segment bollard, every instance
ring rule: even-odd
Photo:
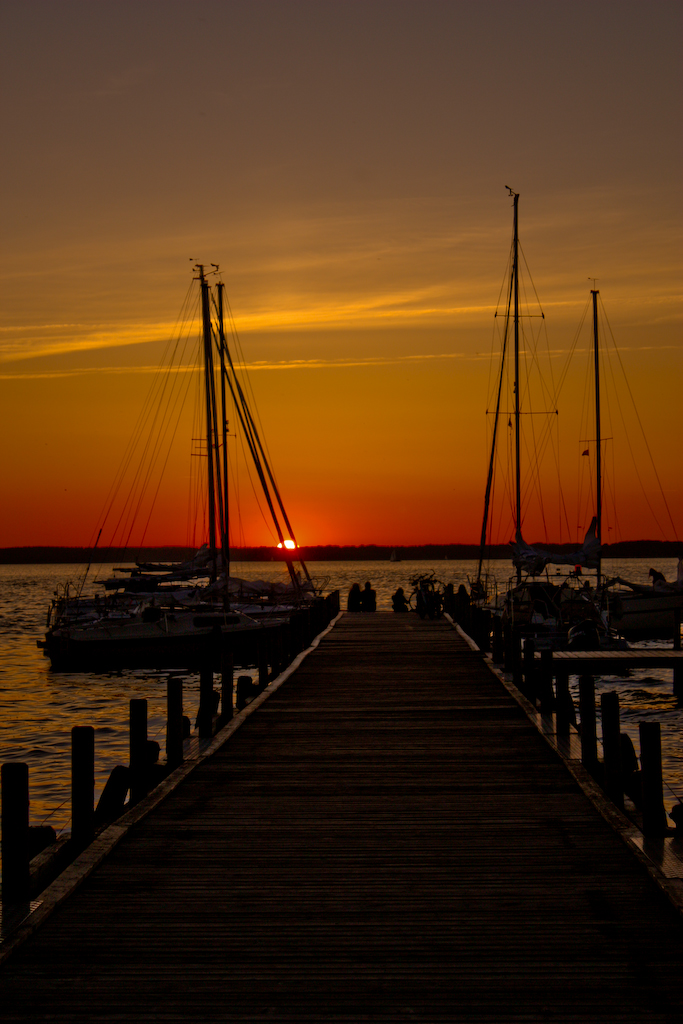
[[[553,669],[553,657],[552,650],[548,649],[541,650],[540,669],[538,676],[538,693],[541,712],[551,712],[554,705],[554,696],[552,687]]]
[[[668,830],[663,802],[663,787],[661,757],[661,743],[660,722],[639,722],[641,763],[643,831],[647,837],[664,836]]]
[[[183,761],[183,679],[176,677],[170,677],[167,681],[167,719],[166,746],[167,764],[170,770],[177,768]]]
[[[615,691],[601,695],[601,711],[604,771],[603,789],[616,806],[623,808],[623,795],[621,754],[619,697]]]
[[[213,736],[213,705],[214,701],[213,680],[213,671],[212,664],[207,662],[203,666],[200,671],[200,698],[197,722],[199,736],[204,738]]]
[[[147,794],[146,764],[147,756],[147,700],[143,698],[132,698],[130,702],[130,804],[135,804]]]
[[[74,845],[81,849],[91,843],[94,837],[94,728],[89,726],[74,726],[72,730],[72,761],[71,782],[72,804],[72,825],[71,838]]]
[[[559,665],[556,669],[556,710],[557,732],[563,734],[568,734],[570,725],[576,725],[576,719],[574,706],[569,687],[569,674],[568,670],[559,668]]]
[[[232,719],[233,715],[233,696],[234,684],[233,680],[234,666],[233,654],[231,650],[223,649],[221,656],[221,721],[224,723]]]
[[[594,775],[598,765],[597,750],[595,690],[594,676],[582,675],[579,680],[579,704],[581,739],[581,761],[587,771]]]
[[[2,765],[1,772],[2,818],[2,900],[4,904],[20,903],[28,900],[30,879],[29,842],[29,776],[27,763],[10,762]]]
[[[236,692],[236,707],[239,712],[246,706],[247,701],[247,697],[251,697],[253,690],[253,686],[251,677],[245,674],[237,677]]]

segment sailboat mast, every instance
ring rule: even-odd
[[[212,377],[212,336],[209,287],[205,277],[203,265],[198,265],[201,290],[205,392],[206,416],[207,470],[207,486],[209,541],[212,563],[211,581],[215,581],[217,577],[216,552],[216,517],[215,498],[212,399],[213,384]]]
[[[518,206],[519,194],[510,191],[513,196],[514,213],[513,248],[513,265],[512,270],[513,278],[514,314],[514,384],[515,406],[515,490],[516,494],[515,531],[516,538],[521,534],[521,504],[520,427],[519,346],[519,250],[518,227]],[[521,582],[521,568],[517,568],[517,583]]]
[[[223,447],[222,459],[223,479],[224,533],[222,540],[222,545],[226,585],[226,603],[229,599],[229,563],[230,559],[229,548],[229,515],[228,492],[228,456],[227,451],[228,429],[226,391],[226,374],[225,355],[226,345],[224,325],[224,282],[219,282],[217,286],[218,294],[218,310],[221,374],[222,443]]]
[[[599,350],[598,321],[598,290],[591,290],[593,309],[593,338],[594,360],[595,395],[596,454],[596,531],[597,541],[601,544],[602,487],[601,456],[601,428],[600,395]],[[601,572],[600,560],[598,556],[597,584],[599,587]]]

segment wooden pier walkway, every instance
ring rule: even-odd
[[[122,838],[110,855],[0,967],[2,1021],[289,1021],[622,1022],[683,1020],[683,926],[681,917],[500,682],[446,622],[380,613],[343,617],[296,671],[223,745]]]

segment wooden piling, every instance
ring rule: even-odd
[[[73,844],[79,848],[86,847],[94,838],[94,790],[95,780],[94,763],[94,728],[90,726],[74,726],[71,733],[72,739],[71,787],[72,801],[72,829],[71,836]]]
[[[619,699],[617,692],[602,693],[601,700],[601,709],[604,775],[603,788],[614,804],[623,809],[623,789],[621,763],[621,749]]]
[[[582,675],[579,680],[579,706],[581,737],[581,759],[584,766],[591,774],[595,774],[598,762],[597,753],[596,713],[595,698],[595,688],[594,677],[590,675]]]
[[[2,765],[1,772],[2,820],[2,903],[9,905],[26,901],[29,895],[30,872],[29,865],[29,779],[28,764],[19,762],[9,762]]]
[[[130,775],[130,804],[136,803],[146,795],[147,791],[147,700],[143,698],[132,698],[130,702],[130,735],[129,739]]]
[[[661,756],[661,743],[660,722],[639,722],[642,795],[643,830],[645,836],[653,837],[665,835],[668,827],[663,802],[663,786]]]
[[[167,682],[167,720],[166,743],[167,765],[171,771],[183,763],[183,679],[171,676]]]

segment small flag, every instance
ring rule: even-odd
[[[588,456],[589,454],[589,450],[587,449],[582,452],[582,456]]]

